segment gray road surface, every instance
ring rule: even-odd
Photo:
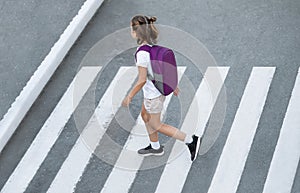
[[[0,95],[0,119],[2,119],[5,114],[30,78],[49,52],[51,48],[77,13],[84,2],[84,0],[63,1],[38,1],[34,0],[30,1],[15,1],[17,0],[6,1],[2,0],[0,3],[0,72],[0,86],[1,90]]]
[[[98,11],[59,68],[20,126],[0,157],[0,188],[4,186],[8,178],[61,97],[76,74],[81,61],[87,52],[93,45],[104,37],[122,28],[127,27],[132,16],[139,13],[157,16],[159,24],[163,24],[179,28],[191,34],[202,42],[214,57],[219,66],[231,66],[225,84],[228,101],[225,119],[220,135],[216,143],[208,153],[198,158],[193,164],[182,192],[207,192],[240,101],[253,66],[275,66],[276,70],[264,108],[237,192],[242,193],[258,193],[262,191],[293,87],[297,71],[300,65],[300,2],[296,0],[282,1],[277,0],[267,1],[248,1],[242,0],[218,1],[204,1],[188,0],[183,3],[179,1],[125,1],[107,0]],[[73,115],[27,188],[26,192],[46,192],[59,169],[79,136]],[[76,186],[75,192],[99,192],[102,188],[113,167],[100,160],[97,156],[93,156],[86,168],[81,179]],[[105,73],[99,78],[96,88],[97,103],[120,66],[133,65],[132,54],[135,50],[131,49],[116,57],[108,66]],[[131,187],[129,192],[154,192],[159,181],[163,166],[150,170],[142,170],[137,173],[137,177]],[[115,119],[109,125],[109,134],[115,141],[121,145],[125,143],[128,133],[118,127]],[[183,56],[179,56],[179,61],[189,67],[186,73],[197,87],[202,78],[200,74],[196,74],[190,61]],[[166,123],[178,125],[176,114],[178,103],[175,99],[169,108]],[[84,99],[76,110],[88,121],[93,112],[88,110],[83,111],[83,106],[90,100]],[[300,193],[300,179],[299,165],[294,183],[292,193]],[[141,99],[140,93],[133,102],[132,113],[136,119]],[[36,50],[43,51],[39,46],[32,46],[25,50],[32,53]],[[51,17],[58,17],[56,13],[50,12],[44,16]],[[33,22],[37,29],[46,30],[37,22]],[[74,10],[76,6],[66,6],[66,8]],[[44,39],[46,45],[51,45],[48,39]],[[192,100],[188,97],[185,102],[189,104]],[[59,32],[49,32],[51,37]],[[152,159],[146,159],[143,164],[147,164]],[[218,100],[214,112],[218,112]],[[49,48],[43,47],[45,54]],[[162,137],[163,142],[169,139]],[[40,61],[36,59],[36,67]],[[28,72],[28,77],[34,69]],[[28,55],[20,51],[23,56]],[[29,35],[28,38],[37,38]],[[67,14],[70,19],[72,14]],[[105,140],[100,143],[105,145]],[[45,3],[41,2],[43,8]],[[14,61],[7,58],[9,62]]]

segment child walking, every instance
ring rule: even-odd
[[[174,127],[161,122],[161,113],[165,99],[165,96],[161,94],[159,90],[155,87],[151,80],[149,80],[147,75],[149,74],[153,76],[150,57],[150,53],[146,51],[141,50],[136,53],[136,65],[138,69],[138,79],[133,88],[125,98],[122,103],[123,106],[128,107],[133,97],[142,89],[143,89],[144,100],[142,105],[141,116],[145,124],[149,136],[150,142],[149,146],[138,150],[138,154],[145,156],[152,155],[163,155],[164,151],[163,146],[160,145],[158,137],[158,132],[181,141],[186,144],[190,152],[192,161],[195,159],[202,139],[195,135],[191,136]],[[147,45],[151,46],[157,43],[158,32],[153,23],[156,21],[156,17],[149,17],[141,15],[137,15],[132,18],[130,23],[131,29],[131,34],[132,38],[136,39],[139,46]],[[178,87],[172,92],[177,97],[179,93]]]

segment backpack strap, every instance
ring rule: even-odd
[[[136,58],[137,53],[140,51],[145,51],[149,53],[150,55],[151,49],[152,47],[148,45],[142,45],[144,46],[140,46],[135,53],[135,61],[137,61]],[[147,76],[149,80],[151,80],[154,84],[155,80],[154,82],[154,77],[152,76],[147,72]]]
[[[143,45],[142,47],[141,45],[135,53],[135,62],[136,60],[136,56],[139,51],[145,51],[149,52],[150,55],[151,47],[152,46],[147,45]]]

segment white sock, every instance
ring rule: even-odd
[[[193,141],[193,140],[192,136],[188,135],[187,134],[184,140],[184,143],[192,143]]]
[[[160,148],[160,144],[159,141],[155,142],[150,141],[151,147],[156,150]]]

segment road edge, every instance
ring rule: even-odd
[[[104,0],[86,0],[79,10],[77,14],[72,20],[68,26],[60,36],[59,40],[53,46],[48,54],[26,84],[26,85],[22,90],[0,122],[0,154],[19,125],[43,89],[50,79],[73,45],[94,15],[99,8],[102,4]]]

